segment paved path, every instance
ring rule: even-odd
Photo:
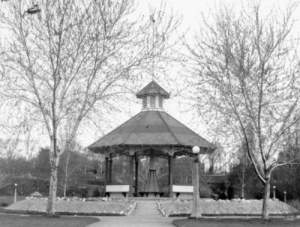
[[[157,201],[137,201],[137,205],[135,211],[131,215],[127,216],[117,216],[99,217],[100,221],[89,226],[90,227],[151,227],[149,226],[158,227],[174,227],[172,221],[176,219],[183,219],[181,218],[175,218],[163,217],[158,209],[157,205]]]

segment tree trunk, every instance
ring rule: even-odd
[[[51,176],[50,181],[49,196],[47,205],[47,209],[46,211],[49,216],[54,216],[55,214],[54,204],[55,204],[57,189],[57,169],[58,165],[55,163],[59,163],[55,160],[54,164],[51,167]]]
[[[63,194],[64,192],[64,197],[66,197],[66,192],[67,186],[67,182],[65,181],[64,187],[64,191]]]
[[[264,220],[268,220],[269,218],[269,209],[268,211],[269,206],[270,190],[270,178],[265,178],[264,190],[263,203],[262,213],[262,217]]]
[[[244,195],[245,185],[245,163],[244,161],[242,167],[242,171],[241,186],[241,198],[244,199]]]
[[[65,177],[64,188],[63,192],[64,190],[64,197],[66,197],[66,193],[68,182],[68,174],[69,176],[68,171],[69,171],[68,169],[70,157],[70,151],[69,151],[66,162],[65,173]]]
[[[243,183],[242,182],[241,189],[241,198],[244,199],[245,197],[244,192],[245,188],[245,184]]]
[[[54,205],[56,200],[57,188],[57,174],[59,161],[60,157],[57,153],[56,134],[56,130],[53,135],[52,137],[51,135],[51,148],[49,157],[50,159],[51,170],[50,185],[49,190],[49,194],[46,211],[47,215],[51,216],[55,216],[55,212]]]

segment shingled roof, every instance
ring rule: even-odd
[[[215,148],[212,144],[184,125],[165,112],[161,111],[142,111],[123,124],[112,131],[88,147],[91,151],[99,153],[104,153],[107,147],[120,146],[124,146],[128,145],[135,146],[139,145],[144,146],[156,145],[165,146],[174,146],[178,147],[183,146],[187,146],[192,147],[196,145],[202,148],[206,148],[212,150]]]
[[[142,98],[143,96],[150,95],[155,95],[159,94],[165,98],[169,98],[170,96],[170,94],[166,91],[159,85],[154,81],[152,81],[139,92],[136,94],[137,98]]]

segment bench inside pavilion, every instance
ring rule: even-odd
[[[166,99],[170,98],[170,94],[166,91],[154,81],[153,81],[136,94],[137,98],[142,99],[142,111],[88,147],[93,152],[105,155],[105,180],[106,184],[105,188],[106,192],[110,197],[137,196],[141,195],[151,197],[162,196],[157,180],[156,171],[156,163],[158,158],[166,158],[168,161],[168,166],[169,198],[177,195],[186,196],[193,194],[193,186],[189,186],[173,185],[173,165],[174,159],[184,156],[197,157],[192,151],[193,146],[200,146],[200,154],[208,154],[213,152],[216,148],[212,144],[184,125],[165,112],[163,106]],[[112,183],[112,164],[114,157],[123,156],[129,156],[129,183],[122,185]],[[138,192],[138,166],[141,159],[150,156],[149,171],[146,183],[143,191]]]

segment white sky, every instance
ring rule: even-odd
[[[216,4],[222,0],[213,1],[215,0],[168,0],[166,3],[166,11],[175,13],[182,16],[182,23],[179,32],[181,33],[188,30],[188,35],[192,36],[197,27],[198,24],[201,19],[201,14],[208,16],[210,12],[214,10]],[[183,108],[181,103],[178,98],[174,98],[167,100],[165,108],[168,113],[192,129],[205,137],[205,131],[208,130],[204,127],[199,127],[200,119],[193,119],[192,112],[184,112],[185,108]],[[128,103],[129,108],[130,109],[113,121],[112,125],[105,130],[107,133],[115,128],[127,120],[132,116],[136,114],[141,110],[141,106],[137,104],[134,94],[132,97],[132,103]],[[162,0],[140,0],[138,3],[138,13],[145,16],[150,16],[149,11],[149,7],[159,7]],[[87,146],[99,138],[100,134],[92,130],[81,131],[80,140],[84,146]],[[262,0],[262,6],[268,10],[276,2],[284,6],[287,1],[283,0],[278,1],[274,0]],[[246,0],[223,0],[222,2],[230,3],[231,4],[235,3],[238,8],[241,2],[246,2]],[[163,81],[156,81],[169,92],[174,93],[170,87]],[[137,92],[150,82],[151,81],[144,81],[144,86],[137,88]],[[4,32],[0,30],[0,42]],[[0,2],[0,8],[4,6],[5,2]],[[295,14],[296,15],[300,15],[300,7]],[[48,140],[47,136],[43,144],[46,145]],[[176,72],[170,72],[170,75],[178,73]]]

